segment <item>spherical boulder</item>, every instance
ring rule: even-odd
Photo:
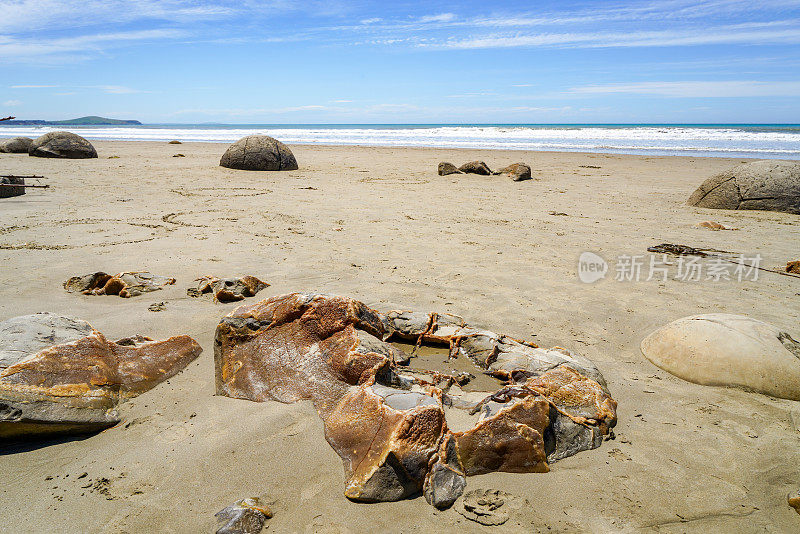
[[[289,148],[278,140],[265,135],[251,135],[241,139],[229,147],[220,160],[220,166],[233,169],[266,171],[297,170],[298,166],[295,157]]]
[[[770,324],[744,316],[718,313],[691,316],[679,319],[655,331],[642,341],[641,350],[645,357],[657,366],[678,377],[694,383],[705,385],[737,387],[786,399],[800,400],[800,343],[787,333]]]
[[[50,158],[81,159],[97,158],[98,154],[90,142],[78,135],[64,131],[57,131],[48,133],[34,140],[27,153],[31,156]]]
[[[0,153],[28,153],[30,147],[33,141],[31,138],[25,137],[16,137],[0,141]]]
[[[764,210],[800,214],[800,162],[792,161],[762,160],[743,164],[709,178],[689,197],[688,204],[699,207],[723,209]]]

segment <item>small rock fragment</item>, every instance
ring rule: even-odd
[[[167,143],[169,144],[174,144],[172,145],[182,144],[182,142],[178,140],[172,140]]]
[[[491,526],[503,525],[509,518],[509,507],[505,505],[507,501],[514,498],[510,494],[497,490],[482,490],[478,489],[466,493],[456,510],[466,518],[484,525]]]
[[[793,261],[788,261],[786,267],[786,273],[800,274],[800,260],[795,260]]]
[[[800,490],[796,491],[798,492],[791,493],[787,496],[787,500],[789,505],[796,510],[799,515],[800,513]]]
[[[176,153],[178,154],[175,154],[171,157],[185,157],[185,155],[181,153]]]
[[[722,224],[711,221],[704,221],[695,225],[695,227],[700,228],[706,228],[714,231],[725,230],[738,230],[738,228],[724,226]]]
[[[216,513],[215,516],[218,519],[219,527],[216,534],[257,534],[261,532],[267,519],[271,518],[273,514],[267,506],[262,504],[258,498],[245,498],[231,505]]]
[[[160,303],[155,303],[151,304],[148,308],[149,311],[154,312],[160,312],[165,310],[166,308],[166,302],[158,302]]]
[[[438,166],[438,175],[443,176],[453,174],[464,174],[457,169],[454,165],[448,162],[441,162]]]

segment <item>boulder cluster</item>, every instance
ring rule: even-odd
[[[524,163],[515,163],[494,172],[490,169],[486,163],[481,161],[468,162],[457,168],[453,164],[446,162],[441,162],[438,166],[438,175],[443,176],[453,174],[476,174],[485,176],[494,175],[505,175],[509,177],[514,181],[521,181],[531,179],[531,170],[530,166]]]

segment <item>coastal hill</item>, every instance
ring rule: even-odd
[[[47,126],[78,125],[141,125],[142,123],[136,120],[128,120],[112,119],[96,116],[86,116],[73,119],[57,121],[33,120],[10,120],[5,123],[8,125],[43,125]]]

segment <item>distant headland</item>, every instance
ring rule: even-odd
[[[35,120],[10,120],[5,122],[6,125],[32,125],[55,126],[61,126],[68,125],[72,126],[79,125],[141,125],[142,123],[136,120],[127,120],[113,119],[96,116],[87,116],[68,120],[55,121]]]

